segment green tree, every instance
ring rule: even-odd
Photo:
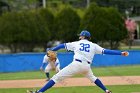
[[[67,7],[64,9],[59,13],[58,14],[56,17],[55,22],[55,29],[57,30],[55,30],[57,34],[59,40],[68,41],[72,41],[77,39],[77,33],[79,28],[80,22],[80,18],[76,11],[75,11],[71,8],[69,7]]]
[[[49,39],[54,40],[55,39],[54,36],[55,31],[54,30],[54,16],[51,11],[49,11],[46,7],[45,9],[43,8],[39,9],[38,10],[38,15],[40,15],[40,19],[44,22],[44,27],[46,25],[47,26],[49,31],[51,34],[51,38]]]
[[[0,16],[3,12],[10,11],[10,7],[6,2],[2,1],[0,1]],[[4,10],[4,8],[5,8],[5,9]]]
[[[109,41],[111,49],[117,49],[119,46],[119,42],[124,39],[127,38],[127,32],[126,28],[124,24],[124,21],[121,14],[115,9],[113,8],[106,8],[107,13],[106,20],[109,20],[107,24],[108,30],[106,32],[106,40]]]
[[[92,33],[92,38],[90,39],[94,42],[103,41],[105,41],[105,35],[107,28],[107,26],[106,21],[109,21],[107,20],[105,20],[106,13],[103,9],[99,7],[95,4],[92,4],[86,11],[86,12],[81,22],[80,30],[85,29],[89,31],[90,31],[91,35]]]
[[[7,14],[3,14],[1,18],[0,25],[1,27],[0,28],[1,30],[0,31],[1,43],[7,46],[11,49],[12,52],[15,52],[15,46],[14,48],[15,43],[16,43],[14,35],[15,36],[17,34],[16,31],[17,28],[12,28],[17,26],[17,23],[16,25],[17,18],[17,14],[15,13],[11,14],[9,13],[5,13]]]
[[[37,4],[38,4],[38,0],[1,0],[8,4],[12,12],[13,11],[19,11],[26,10],[30,10],[34,9],[38,7]]]
[[[23,21],[21,25],[21,26],[25,27],[23,29],[28,31],[30,33],[28,34],[30,38],[27,40],[27,43],[29,44],[24,43],[26,44],[28,48],[25,47],[24,49],[28,49],[30,50],[24,50],[27,51],[32,51],[35,46],[45,45],[43,44],[46,43],[48,40],[49,42],[50,37],[50,33],[47,25],[45,21],[42,17],[42,15],[37,12],[33,11],[29,11],[31,12],[23,13],[24,15]],[[29,49],[29,45],[31,46],[30,49]]]
[[[35,46],[40,45],[49,40],[50,38],[50,33],[47,26],[42,18],[42,16],[32,11],[28,11],[30,12],[18,12],[20,13],[15,12],[7,13],[2,15],[0,23],[0,35],[1,39],[0,42],[5,45],[9,47],[11,50],[11,52],[24,52],[26,51],[31,52]]]
[[[123,22],[121,14],[115,9],[113,8],[106,8],[100,7],[93,3],[89,8],[86,12],[85,15],[82,20],[80,29],[83,29],[84,28],[90,31],[92,35],[92,41],[102,42],[102,46],[103,44],[103,42],[109,42],[110,44],[111,49],[118,48],[119,44],[119,43],[122,39],[126,38],[127,32],[124,25],[124,20]]]

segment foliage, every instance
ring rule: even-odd
[[[16,11],[29,10],[37,8],[38,6],[39,1],[37,0],[1,0],[4,2],[8,4],[10,8],[11,11]]]
[[[81,24],[80,29],[84,29],[82,28],[89,30],[91,32],[93,39],[92,37],[92,41],[104,42],[105,41],[111,41],[110,47],[111,45],[111,48],[117,48],[119,47],[115,45],[119,43],[118,42],[122,40],[122,39],[126,38],[127,32],[124,25],[124,22],[121,16],[117,10],[113,8],[106,8],[100,7],[93,3],[88,9],[85,14],[82,20]],[[117,43],[113,44],[112,43],[113,42],[117,42]]]
[[[58,36],[59,40],[67,41],[71,41],[76,40],[77,36],[77,32],[79,28],[80,22],[80,18],[76,12],[77,11],[75,11],[71,8],[69,7],[67,7],[64,9],[59,13],[58,14],[56,17],[55,21],[55,25],[56,29],[57,32],[56,32],[59,37]]]
[[[110,45],[111,49],[115,49],[118,48],[119,45],[118,45],[120,41],[126,38],[127,38],[127,31],[124,24],[124,20],[123,20],[121,15],[120,14],[116,9],[112,8],[110,8],[106,9],[106,10],[108,14],[107,18],[105,19],[109,20],[107,24],[108,24],[108,29],[106,33],[106,40],[110,41]]]
[[[33,47],[34,49],[35,44],[41,44],[48,41],[50,38],[50,33],[48,29],[46,21],[44,21],[46,18],[42,16],[42,15],[37,12],[30,11],[26,12],[25,11],[23,12],[14,12],[3,14],[1,18],[0,27],[0,33],[1,43],[5,44],[6,45],[10,48],[12,52],[17,52],[17,50],[22,51],[32,51]]]
[[[87,9],[82,10],[79,8],[80,9],[73,8],[69,5],[65,5],[62,3],[58,6],[54,8],[50,8],[50,6],[47,6],[47,8],[43,9],[42,8],[34,9],[26,11],[24,9],[21,11],[14,11],[6,13],[3,13],[1,17],[0,18],[0,44],[10,48],[12,52],[24,52],[26,51],[31,52],[36,47],[41,46],[45,49],[47,46],[48,48],[47,44],[49,41],[53,41],[58,40],[66,42],[74,41],[78,39],[77,35],[81,30],[86,29],[90,31],[92,36],[92,41],[97,42],[106,42],[110,43],[111,48],[114,49],[118,48],[119,43],[122,39],[126,38],[127,33],[123,23],[124,21],[121,14],[115,9],[110,7],[111,8],[100,7],[95,4],[91,4],[91,6]],[[35,0],[31,1],[33,0],[25,1],[23,0],[22,3],[28,3],[33,4],[37,1]],[[12,1],[6,1],[11,5],[13,1],[14,3],[14,0],[10,0]],[[18,1],[16,4],[19,3]]]
[[[9,6],[8,4],[2,1],[0,1],[0,16],[4,11],[5,13],[6,9],[9,11],[10,11]],[[4,8],[5,8],[5,9],[4,10]]]
[[[89,1],[98,3],[99,7],[100,6],[108,7],[111,6],[118,9],[120,13],[121,11],[122,15],[123,13],[124,15],[126,10],[129,11],[129,16],[136,16],[137,15],[138,16],[140,14],[139,9],[140,4],[140,0],[91,0]]]
[[[50,11],[47,9],[42,8],[38,10],[38,14],[44,19],[41,21],[45,21],[47,25],[49,30],[52,31],[53,29],[54,16],[51,11]]]
[[[99,41],[104,40],[104,35],[103,30],[105,26],[106,28],[105,24],[106,26],[104,19],[104,13],[102,9],[100,8],[95,4],[94,4],[90,6],[90,9],[89,7],[87,11],[86,11],[81,23],[80,29],[85,29],[89,31],[90,31],[91,34],[93,38],[92,39],[93,42],[95,39]]]

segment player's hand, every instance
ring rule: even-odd
[[[129,54],[129,52],[125,51],[120,53],[122,53],[122,56],[128,56]]]

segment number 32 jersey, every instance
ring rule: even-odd
[[[78,59],[82,61],[85,61],[92,62],[93,58],[95,54],[102,54],[102,53],[104,49],[98,45],[89,41],[85,39],[84,40],[74,41],[76,42],[65,43],[65,46],[66,50],[70,51],[74,51],[74,59]]]

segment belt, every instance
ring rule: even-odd
[[[82,63],[82,61],[78,59],[76,59],[74,60]],[[87,61],[88,64],[91,64],[89,63],[91,62]]]

